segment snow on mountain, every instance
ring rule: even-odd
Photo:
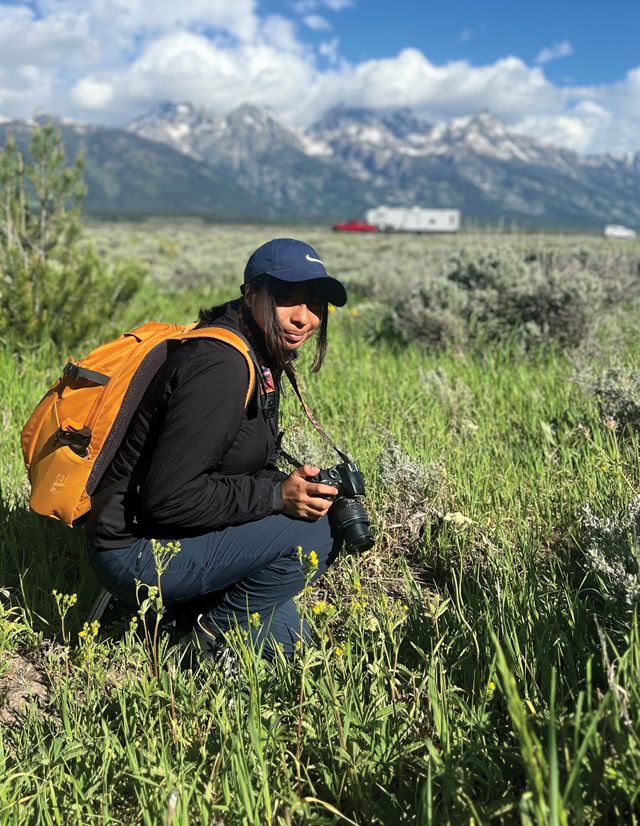
[[[265,109],[245,104],[224,115],[187,103],[163,103],[131,123],[126,131],[55,119],[71,156],[81,149],[88,157],[89,195],[87,202],[94,210],[121,208],[130,212],[177,211],[225,215],[249,214],[282,220],[333,220],[361,215],[367,208],[380,203],[460,208],[464,214],[492,220],[502,217],[557,226],[594,226],[614,222],[640,224],[640,154],[586,156],[540,143],[525,135],[514,133],[488,112],[433,125],[407,109],[376,111],[360,108],[336,108],[325,113],[314,126],[304,131],[289,126]],[[26,120],[0,120],[0,136],[11,130],[24,136],[46,116],[38,113]],[[154,181],[155,195],[135,189],[139,180]],[[174,196],[164,203],[169,178]]]
[[[429,123],[416,115],[409,108],[400,108],[396,110],[379,112],[371,109],[358,108],[334,107],[326,112],[315,124],[311,130],[316,134],[325,134],[329,136],[336,136],[345,132],[354,137],[360,135],[372,137],[374,141],[381,138],[385,140],[392,138],[399,140],[410,139],[416,135],[420,135],[429,129]]]
[[[392,162],[393,158],[411,151],[415,145],[419,145],[425,133],[429,128],[429,124],[413,115],[409,110],[403,109],[390,113],[380,113],[367,109],[337,107],[328,111],[307,133],[318,145],[326,147],[325,154],[344,164],[353,175],[364,180],[375,180],[380,178],[380,173]]]
[[[127,127],[127,131],[147,139],[167,144],[186,155],[198,158],[201,145],[220,140],[226,129],[226,123],[223,117],[203,108],[198,108],[188,103],[161,103],[145,114],[130,123]]]
[[[401,109],[395,116],[378,116],[369,110],[339,110],[331,112],[315,124],[311,131],[316,138],[327,143],[339,154],[357,142],[360,146],[359,159],[364,162],[367,154],[383,151],[390,155],[405,155],[415,157],[440,156],[461,157],[467,154],[483,156],[502,161],[518,161],[523,163],[564,164],[568,153],[541,145],[531,138],[509,132],[497,118],[486,111],[472,117],[459,118],[432,126]],[[353,159],[354,152],[349,150],[348,155]]]
[[[636,192],[640,183],[640,152],[632,156],[582,156],[565,149],[550,146],[508,129],[489,112],[432,125],[409,109],[381,110],[339,107],[329,110],[306,132],[287,126],[266,110],[244,104],[224,116],[186,104],[165,104],[130,125],[129,130],[149,139],[167,143],[182,153],[222,169],[247,190],[264,198],[276,209],[289,209],[300,215],[338,209],[355,214],[356,204],[366,205],[384,201],[391,204],[417,203],[438,206],[459,206],[464,211],[492,216],[506,213],[530,220],[589,222],[610,215],[640,214]]]
[[[423,154],[445,154],[453,152],[467,151],[504,161],[518,160],[525,163],[538,162],[541,158],[541,147],[531,140],[510,134],[498,120],[489,113],[484,112],[472,117],[455,119],[447,123],[436,125],[426,137],[423,148]]]
[[[218,168],[254,195],[263,198],[271,210],[280,210],[282,214],[297,215],[302,211],[317,215],[331,209],[340,210],[340,204],[358,209],[367,198],[355,176],[351,176],[333,162],[331,149],[325,142],[283,123],[266,110],[249,104],[242,104],[224,116],[184,103],[161,105],[129,125],[128,131],[147,139],[167,144],[189,156]]]
[[[404,156],[408,158],[446,157],[460,160],[467,156],[482,157],[505,163],[513,162],[559,168],[567,172],[580,166],[598,166],[603,164],[619,168],[622,163],[633,169],[639,155],[581,157],[571,151],[542,144],[527,136],[510,131],[489,112],[432,125],[406,108],[379,112],[370,109],[337,107],[328,111],[307,131],[298,130],[285,124],[267,110],[244,103],[224,116],[188,103],[163,103],[129,124],[127,130],[148,139],[168,144],[182,153],[201,160],[228,160],[235,167],[242,153],[288,148],[309,156],[342,163],[358,177],[366,179],[377,178],[387,165]]]
[[[261,152],[272,146],[288,146],[305,153],[305,141],[296,131],[280,122],[266,110],[249,104],[243,104],[226,115],[221,115],[203,107],[196,107],[188,103],[163,103],[129,124],[126,130],[145,138],[168,144],[179,151],[196,159],[213,161],[225,159],[232,163],[244,152]]]
[[[607,168],[613,170],[627,170],[633,172],[640,172],[640,151],[633,153],[629,152],[625,153],[609,153],[602,155],[591,155],[579,157],[579,163],[583,166],[593,168]]]

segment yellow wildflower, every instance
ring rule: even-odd
[[[65,612],[70,608],[76,605],[78,598],[76,593],[68,594],[64,594],[53,588],[52,593],[57,603],[60,610],[64,610]]]
[[[456,527],[463,527],[472,523],[472,520],[467,516],[460,512],[449,512],[443,516],[443,521],[450,523]]]
[[[334,652],[336,657],[340,658],[343,654],[343,648],[339,646],[337,646]]]
[[[375,616],[371,615],[366,618],[365,628],[369,631],[374,632],[379,630],[380,626],[378,619]]]
[[[249,623],[252,627],[257,629],[260,624],[260,616],[259,612],[253,612],[249,617]]]
[[[90,623],[84,622],[83,627],[78,633],[78,637],[81,639],[94,639],[97,635],[99,631],[100,624],[96,619]]]
[[[327,608],[327,604],[326,601],[321,600],[316,602],[314,606],[312,607],[312,611],[314,615],[319,615],[325,612]]]
[[[490,700],[492,698],[494,694],[496,689],[496,683],[490,680],[487,686],[487,694]]]
[[[316,552],[312,550],[309,554],[308,558],[309,562],[309,566],[313,569],[317,568],[318,566],[318,557]]]
[[[359,310],[354,308],[354,309],[351,310],[351,316],[355,318],[356,316],[357,318],[360,314]]]
[[[328,304],[328,312],[331,313],[332,313],[336,311],[336,307],[333,305],[332,304]]]
[[[361,613],[367,607],[368,601],[366,597],[361,598],[363,599],[352,599],[350,606],[350,613],[353,615]]]

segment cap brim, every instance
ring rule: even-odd
[[[315,274],[310,274],[306,276],[299,273],[294,273],[288,274],[278,270],[278,274],[266,273],[278,281],[290,284],[306,282],[314,282],[318,289],[318,294],[332,304],[336,306],[341,307],[347,303],[347,294],[345,288],[339,280],[330,276],[319,276]]]

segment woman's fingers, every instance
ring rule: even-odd
[[[320,497],[334,497],[338,494],[338,490],[335,487],[323,484],[311,483],[307,483],[306,489],[309,496]]]
[[[330,501],[319,499],[309,499],[306,506],[311,513],[318,516],[324,516],[328,511],[332,503]]]
[[[307,478],[314,476],[319,472],[319,468],[306,464],[293,471],[290,475],[282,484],[283,503],[285,512],[291,515],[311,519],[316,519],[326,515],[332,503],[333,498],[339,492],[333,486],[315,483],[307,482]]]
[[[314,476],[320,472],[320,468],[306,464],[302,465],[304,466],[295,469],[291,475],[295,475],[299,477],[305,478],[309,477]]]

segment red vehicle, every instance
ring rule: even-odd
[[[376,232],[377,228],[376,226],[357,219],[353,219],[347,221],[338,223],[333,226],[333,231],[358,232]]]

